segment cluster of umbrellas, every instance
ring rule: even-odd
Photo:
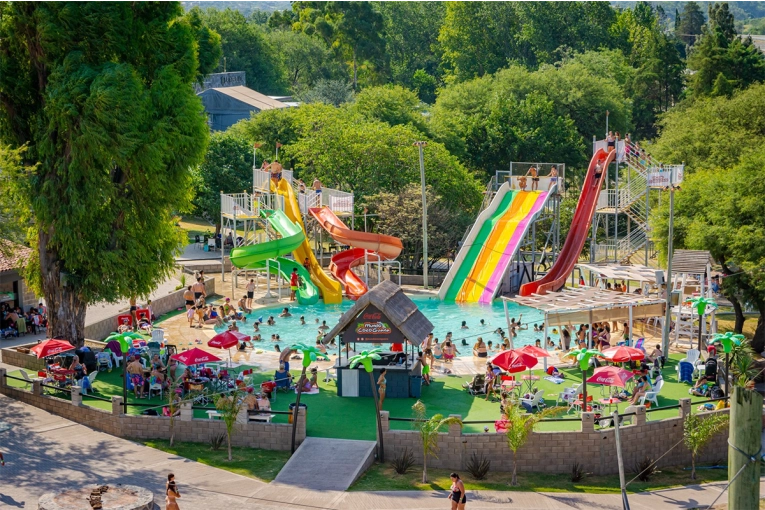
[[[207,346],[215,348],[229,350],[229,360],[231,357],[230,349],[239,345],[240,341],[249,341],[251,337],[242,333],[235,331],[226,331],[216,335],[212,339],[207,342]],[[211,362],[217,362],[222,360],[213,354],[198,348],[191,349],[174,355],[170,358],[180,362],[187,366],[196,365]]]

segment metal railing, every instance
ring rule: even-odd
[[[258,203],[253,204],[252,195],[245,193],[240,193],[236,194],[221,194],[221,213],[225,214],[229,214],[233,216],[257,216],[258,212]]]

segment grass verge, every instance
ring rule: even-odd
[[[209,444],[201,444],[185,442],[175,442],[172,448],[167,440],[147,440],[139,442],[143,445],[207,465],[266,482],[273,480],[290,457],[290,453],[286,451],[275,451],[242,447],[232,447],[232,462],[227,461],[227,451],[225,444],[219,451],[212,450]]]
[[[580,482],[571,482],[569,475],[555,475],[540,473],[518,473],[518,485],[514,487],[510,485],[511,473],[492,472],[483,480],[475,480],[464,470],[459,473],[467,490],[479,490],[584,493],[599,494],[616,494],[620,492],[618,475],[599,476],[587,475]],[[348,490],[359,491],[447,490],[451,487],[450,471],[442,469],[428,469],[429,483],[423,484],[421,468],[414,467],[403,475],[396,473],[390,464],[375,464]],[[666,468],[656,472],[648,482],[634,481],[628,487],[628,492],[633,493],[663,489],[671,487],[727,480],[727,469],[702,469],[697,471],[697,480],[691,483],[690,472],[679,468]],[[627,481],[633,478],[634,474],[627,474]]]

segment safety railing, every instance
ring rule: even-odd
[[[341,213],[352,214],[354,209],[354,194],[331,188],[322,187],[321,200],[321,205],[328,207],[335,213]]]
[[[253,204],[252,195],[245,193],[240,193],[236,194],[221,194],[221,213],[233,216],[255,216],[258,214],[258,210],[257,204]]]

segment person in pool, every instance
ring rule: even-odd
[[[442,359],[443,355],[443,351],[438,338],[435,338],[432,346],[432,350],[433,358],[437,360],[438,360]]]
[[[285,307],[280,314],[279,317],[291,317],[292,315],[289,311],[289,307]]]
[[[443,357],[446,362],[450,362],[454,359],[455,355],[459,354],[460,352],[453,343],[449,340],[445,340],[443,348]]]
[[[326,322],[327,321],[322,321],[321,327],[320,325],[319,328],[318,328],[320,332],[325,332],[330,329],[327,325]]]
[[[480,319],[480,323],[479,321],[480,326],[484,327],[485,325],[486,327],[485,321],[484,319]]]
[[[267,325],[272,326],[276,325],[275,324],[275,321],[273,316],[269,316],[268,320],[267,321]]]
[[[461,325],[461,329],[468,329],[470,328],[466,325],[466,321],[462,321]]]
[[[300,324],[302,325],[306,325],[305,317],[301,315],[300,318]]]

